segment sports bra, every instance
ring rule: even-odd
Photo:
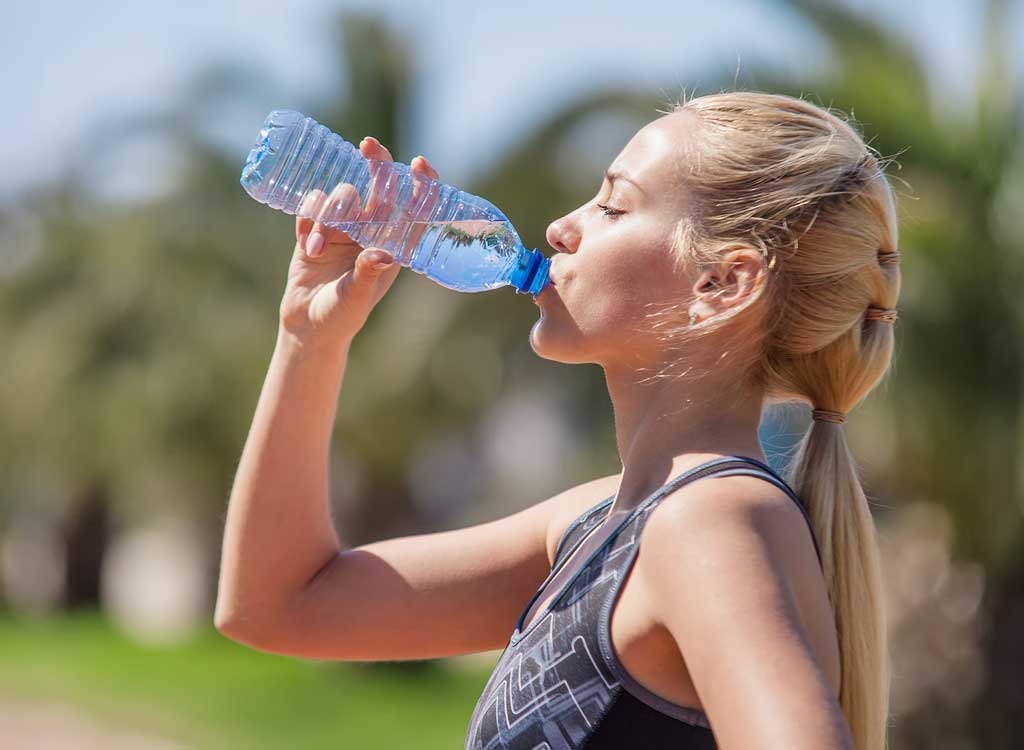
[[[551,572],[524,609],[471,715],[464,750],[683,750],[709,750],[717,747],[707,716],[700,709],[675,704],[646,689],[628,673],[613,650],[609,624],[611,610],[639,550],[640,535],[648,517],[660,500],[682,485],[709,476],[749,475],[763,478],[784,490],[797,503],[809,527],[820,565],[821,555],[806,508],[786,482],[768,465],[750,456],[719,457],[693,467],[652,493],[627,515],[524,631],[524,618],[550,581],[590,533],[600,525],[615,498],[615,494],[586,511],[568,526],[559,542]]]

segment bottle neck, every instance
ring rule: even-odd
[[[535,296],[549,283],[548,271],[550,266],[550,259],[547,258],[536,249],[530,250],[521,245],[509,279],[517,294],[531,294]]]

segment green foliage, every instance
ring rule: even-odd
[[[280,103],[245,71],[223,65],[202,73],[169,115],[143,113],[106,124],[86,152],[135,136],[163,140],[180,155],[180,180],[169,194],[144,202],[104,203],[73,161],[61,181],[0,210],[0,237],[26,219],[39,222],[41,244],[14,272],[0,278],[0,331],[6,354],[0,370],[0,510],[48,501],[56,511],[77,486],[110,485],[118,515],[126,524],[169,506],[203,517],[216,533],[276,335],[277,311],[293,240],[291,219],[255,203],[236,184],[243,154],[226,154],[207,142],[200,116],[231,96],[270,109]],[[923,499],[943,505],[954,519],[956,552],[985,564],[990,578],[1021,564],[1024,493],[1024,309],[1018,300],[1024,268],[1024,229],[1018,208],[1024,192],[1024,103],[1011,75],[1006,1],[988,3],[978,99],[954,115],[942,113],[931,95],[934,86],[912,45],[881,24],[839,3],[775,0],[829,43],[834,65],[790,80],[759,69],[738,80],[694,71],[705,93],[738,88],[788,93],[851,113],[874,148],[898,159],[894,173],[901,213],[902,289],[893,377],[848,423],[855,452],[892,448],[867,466],[870,496],[885,504]],[[565,485],[617,469],[611,409],[600,368],[559,368],[534,356],[526,339],[537,310],[507,290],[485,295],[455,294],[405,270],[353,346],[334,438],[334,452],[361,475],[360,505],[340,516],[348,543],[452,525],[488,498],[477,498],[444,517],[428,515],[414,503],[407,473],[418,450],[446,432],[473,437],[503,389],[525,383],[566,393],[562,406],[584,451],[582,464],[566,466]],[[431,747],[431,736],[403,743],[398,722],[380,724],[359,695],[385,699],[392,688],[364,686],[340,696],[323,691],[327,673],[261,655],[245,663],[242,647],[197,652],[185,678],[157,654],[128,653],[121,643],[67,682],[104,672],[105,660],[191,686],[165,694],[187,715],[233,716],[271,744],[307,727],[311,738],[288,746],[318,746],[366,720],[367,745]],[[605,117],[639,128],[667,104],[662,96],[610,88],[568,99],[561,110],[527,130],[465,188],[502,207],[528,247],[544,248],[547,224],[594,196],[603,168],[626,142],[582,142],[580,133]],[[301,105],[351,142],[373,134],[407,163],[411,89],[417,73],[409,42],[372,16],[345,14],[334,27],[347,94]],[[420,704],[425,717],[466,717],[475,696],[468,686]],[[7,673],[31,674],[17,646],[25,636],[7,628],[0,639]],[[136,683],[116,669],[91,693],[127,695]],[[72,668],[78,658],[55,647],[41,661],[55,686],[61,654]],[[223,682],[250,669],[275,684],[232,682],[233,696],[217,696]],[[459,733],[439,729],[436,747],[457,745]],[[567,165],[565,154],[585,146],[587,158]],[[331,717],[316,729],[307,720],[318,709]],[[98,636],[80,658],[104,649]]]
[[[41,474],[68,488],[105,476],[124,517],[147,514],[149,502],[174,502],[214,519],[222,508],[271,350],[291,238],[291,220],[251,201],[236,184],[239,158],[206,144],[199,119],[187,117],[231,96],[270,101],[258,82],[228,65],[199,75],[177,111],[165,116],[141,114],[105,125],[104,136],[90,135],[91,151],[137,136],[167,139],[183,158],[182,180],[171,194],[151,202],[111,205],[91,198],[92,186],[73,162],[64,180],[0,213],[0,230],[26,209],[41,223],[43,243],[36,258],[0,285],[0,324],[8,354],[0,385],[0,494],[15,502],[13,487]],[[948,507],[957,519],[959,551],[994,566],[1019,546],[1022,479],[1012,471],[1022,450],[1022,313],[1015,296],[1022,274],[1020,227],[1007,232],[1006,190],[1021,184],[1021,98],[1010,86],[1000,2],[989,6],[985,74],[975,109],[955,118],[938,114],[925,70],[909,44],[879,23],[832,2],[782,1],[827,40],[834,52],[834,72],[791,81],[758,72],[758,85],[736,80],[735,85],[807,96],[854,114],[870,143],[885,155],[898,155],[902,229],[904,284],[894,378],[887,391],[900,416],[892,465],[901,469],[883,480],[894,496],[923,495]],[[411,455],[442,427],[469,433],[501,386],[453,388],[436,375],[472,369],[472,341],[489,340],[503,353],[502,368],[522,379],[563,377],[531,353],[525,337],[537,311],[514,295],[453,295],[406,271],[356,344],[339,418],[336,449],[350,455],[367,479],[363,494],[399,492]],[[468,188],[505,209],[528,246],[544,247],[543,229],[554,219],[590,198],[600,178],[596,168],[581,164],[571,180],[560,158],[585,124],[610,115],[640,125],[653,118],[664,99],[611,89],[575,99],[517,140]],[[310,105],[325,123],[353,140],[374,133],[404,161],[410,87],[415,73],[407,42],[371,16],[342,15],[336,28],[349,97]],[[574,468],[582,478],[615,465],[610,414],[600,370],[576,367],[564,408],[590,449],[587,465]],[[463,368],[440,367],[435,354],[445,342],[462,342]],[[441,521],[423,517],[408,498],[393,510],[424,529]],[[624,143],[610,143],[594,162],[609,161]],[[141,489],[155,485],[165,488],[157,501]],[[388,518],[377,518],[372,527],[388,530]],[[350,539],[361,539],[355,516]]]
[[[173,191],[154,200],[124,204],[99,200],[82,164],[71,162],[63,179],[0,210],[0,236],[27,217],[39,225],[40,247],[0,282],[0,330],[6,350],[0,369],[0,506],[6,509],[47,496],[57,508],[74,489],[100,480],[112,487],[120,516],[127,521],[171,504],[218,524],[270,355],[292,242],[292,219],[253,202],[237,184],[243,154],[224,154],[207,141],[201,116],[229,97],[257,103],[267,111],[279,103],[245,70],[221,65],[201,74],[167,115],[142,113],[103,124],[83,151],[102,164],[104,148],[133,137],[164,139],[180,155],[180,178]],[[1019,199],[1024,194],[1023,105],[1009,65],[1008,2],[988,2],[978,98],[957,115],[942,114],[920,56],[890,28],[839,3],[775,0],[827,41],[835,63],[829,72],[808,71],[799,81],[756,70],[742,80],[693,73],[707,93],[737,87],[791,93],[852,113],[872,147],[897,158],[903,280],[893,377],[849,423],[855,451],[864,450],[871,495],[940,502],[955,518],[957,553],[983,561],[991,574],[1019,560],[1024,476],[1018,469],[1024,441],[1024,309],[1018,300],[1024,268]],[[442,524],[414,505],[406,475],[413,456],[441,430],[470,434],[509,383],[546,383],[568,394],[563,404],[587,461],[567,468],[566,485],[610,469],[615,463],[611,413],[599,368],[556,368],[532,354],[525,336],[538,311],[511,293],[455,295],[410,272],[403,272],[354,345],[339,412],[334,449],[363,476],[362,505],[345,520],[348,541]],[[580,164],[569,176],[559,160],[587,124],[608,116],[640,126],[655,117],[665,98],[612,88],[565,101],[564,108],[522,135],[466,188],[503,208],[528,247],[546,247],[543,233],[549,222],[591,198],[600,179],[597,166]],[[305,103],[306,110],[351,141],[372,133],[386,143],[397,161],[409,161],[410,98],[416,71],[410,43],[371,15],[344,14],[334,28],[348,95]],[[479,377],[481,340],[500,351],[496,372]],[[594,163],[609,162],[626,140],[601,144]],[[883,457],[872,452],[881,433],[891,447]]]

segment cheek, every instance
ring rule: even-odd
[[[626,322],[640,319],[651,309],[650,303],[668,299],[678,294],[679,284],[673,276],[672,270],[666,262],[652,253],[647,254],[635,253],[630,259],[620,262],[609,268],[602,269],[596,284],[598,291],[591,296],[594,313],[607,320]]]
[[[584,289],[583,285],[578,286],[572,300],[568,306],[581,332],[588,337],[602,338],[609,336],[627,335],[642,319],[649,296],[644,278],[634,273],[625,273],[620,269],[615,269]]]
[[[629,246],[606,246],[592,252],[587,259],[566,270],[562,301],[567,312],[574,320],[580,332],[589,337],[602,337],[606,335],[628,335],[638,328],[643,331],[644,317],[657,308],[649,303],[662,303],[682,297],[684,283],[676,276],[668,238],[653,234],[643,238],[631,238]]]

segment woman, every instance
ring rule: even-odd
[[[553,361],[601,364],[612,400],[622,472],[579,485],[511,516],[472,527],[345,548],[333,531],[326,495],[329,439],[350,343],[399,272],[386,250],[360,248],[344,235],[300,217],[275,351],[233,487],[227,517],[215,624],[227,636],[264,650],[317,659],[406,660],[505,648],[470,720],[466,749],[725,748],[884,748],[888,695],[888,664],[874,525],[843,431],[844,416],[881,380],[890,365],[899,281],[895,203],[881,160],[844,119],[798,98],[737,91],[701,97],[677,105],[641,129],[615,158],[595,198],[548,226],[552,283],[537,298],[541,316],[530,334],[534,352]],[[757,435],[764,404],[795,400],[812,406],[813,421],[792,462],[788,484],[768,466]],[[364,157],[391,159],[383,146],[370,137],[359,145]],[[343,198],[317,195],[316,217]],[[437,178],[427,160],[417,157],[413,170]]]

